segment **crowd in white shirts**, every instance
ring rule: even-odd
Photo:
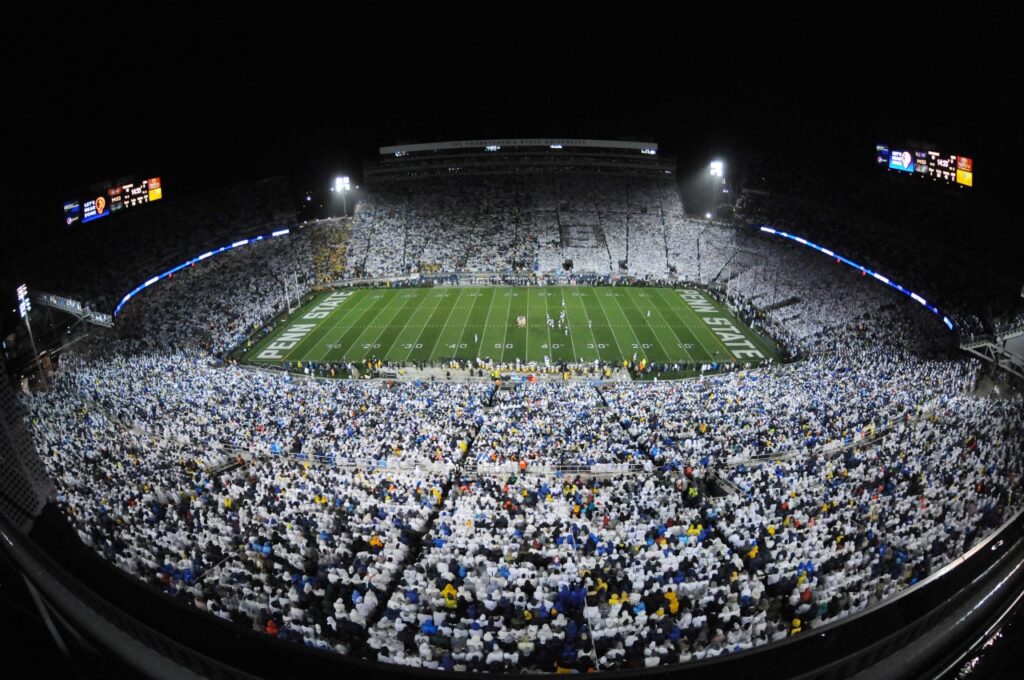
[[[781,320],[806,358],[787,365],[659,384],[582,382],[522,384],[509,391],[488,383],[324,380],[263,373],[219,362],[221,354],[279,309],[284,280],[310,286],[312,250],[304,236],[259,244],[206,263],[143,294],[128,311],[129,338],[84,341],[65,354],[48,390],[24,398],[41,457],[59,489],[58,500],[83,541],[129,573],[201,609],[267,635],[415,667],[496,671],[642,668],[706,658],[767,643],[855,613],[924,578],[962,553],[1019,509],[1024,410],[1021,399],[989,400],[971,394],[979,366],[945,347],[945,330],[931,315],[831,268],[828,260],[707,225],[700,234],[702,259],[723,272],[738,308],[762,310],[769,293],[797,300]],[[574,215],[597,238],[620,203],[589,189],[593,182],[559,180],[547,194],[526,191],[539,178],[522,178],[520,192],[477,214],[442,191],[418,210],[399,189],[358,213],[348,249],[369,273],[436,265],[505,271],[517,260],[541,260],[545,232],[525,209],[531,202]],[[629,229],[629,261],[661,275],[684,243],[650,210],[615,217]],[[639,181],[626,204],[664,201],[660,187]],[[507,248],[482,245],[519,219]],[[466,195],[496,195],[490,180],[479,180]],[[608,261],[626,243],[604,232]],[[771,254],[760,263],[739,251]]]

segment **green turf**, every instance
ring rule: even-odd
[[[756,364],[777,356],[772,342],[754,332],[705,292],[658,288],[600,287],[511,287],[363,288],[318,293],[291,315],[279,321],[270,333],[256,335],[241,354],[242,362],[277,365],[311,361],[321,363],[359,362],[372,357],[392,362],[426,362],[481,358],[503,363],[543,363],[545,355],[552,363],[637,360],[696,363],[733,362]],[[564,308],[567,324],[548,328],[548,314],[557,322]],[[527,318],[526,328],[517,325],[519,315]],[[686,300],[684,295],[699,295],[701,300]]]

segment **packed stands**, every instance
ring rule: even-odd
[[[63,356],[51,389],[24,398],[43,461],[59,488],[58,500],[83,541],[120,568],[204,611],[274,637],[393,663],[438,669],[555,671],[649,667],[711,657],[786,638],[878,603],[955,559],[1019,507],[1024,411],[1020,398],[982,399],[971,394],[980,364],[955,355],[933,318],[824,258],[743,231],[685,220],[671,190],[647,178],[627,180],[621,200],[593,191],[590,180],[518,177],[504,193],[492,178],[469,178],[455,186],[434,178],[376,192],[356,212],[348,245],[336,224],[320,225],[206,261],[143,294],[126,309],[121,335],[82,342]],[[630,270],[664,274],[670,262],[688,279],[716,283],[736,308],[771,318],[800,347],[803,361],[691,380],[642,384],[542,383],[501,390],[488,382],[336,381],[267,373],[222,363],[222,353],[282,308],[284,280],[306,288],[338,272],[338,246],[363,274],[423,270],[425,265],[507,272],[522,261],[612,268],[628,246]],[[623,180],[601,178],[608,192]]]

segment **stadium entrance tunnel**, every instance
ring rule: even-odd
[[[740,492],[739,488],[726,477],[717,471],[712,471],[707,475],[704,487],[707,495],[713,497],[722,497],[739,494]]]

